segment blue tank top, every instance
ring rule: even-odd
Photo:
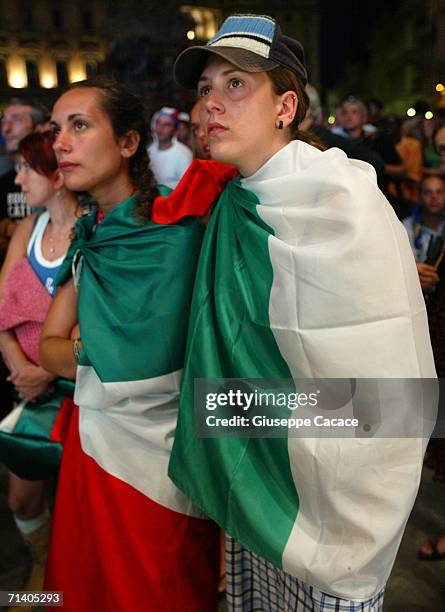
[[[42,251],[42,240],[43,234],[50,219],[48,212],[43,212],[37,219],[32,235],[28,244],[27,255],[29,263],[39,279],[52,296],[55,291],[55,280],[65,255],[51,262],[44,257]]]

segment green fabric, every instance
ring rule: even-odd
[[[48,397],[32,402],[27,402],[12,433],[0,432],[0,460],[14,473],[20,477],[29,480],[43,480],[57,475],[58,468],[60,463],[62,448],[59,443],[51,441],[50,436],[59,410],[64,398],[73,396],[74,388],[74,382],[63,379],[57,379],[54,384],[54,392]]]
[[[440,155],[436,151],[433,143],[426,145],[424,151],[424,159],[425,167],[430,168],[439,168],[441,164],[441,159]]]
[[[102,382],[142,380],[160,376],[181,369],[183,364],[189,308],[203,231],[199,221],[189,219],[173,225],[161,225],[135,218],[134,209],[137,199],[137,194],[117,206],[96,226],[95,215],[84,216],[76,223],[76,237],[69,250],[56,282],[61,285],[71,274],[73,257],[82,259],[78,305],[78,316],[82,341],[79,365],[92,365]]]
[[[178,425],[168,474],[184,493],[227,532],[249,549],[266,558],[280,568],[282,564],[282,553],[294,524],[299,504],[290,466],[286,439],[198,438],[194,430],[194,378],[292,378],[289,369],[278,348],[270,326],[268,310],[273,273],[268,250],[268,241],[274,232],[258,215],[256,207],[259,202],[254,194],[243,189],[239,177],[228,184],[213,212],[203,243],[193,298]]]

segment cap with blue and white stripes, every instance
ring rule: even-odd
[[[272,17],[245,14],[233,15],[227,18],[218,32],[208,42],[205,46],[194,46],[187,49],[180,54],[176,60],[174,70],[176,79],[180,84],[191,88],[195,87],[210,53],[218,55],[240,68],[249,72],[259,72],[271,70],[279,66],[283,66],[294,72],[304,85],[308,82],[305,64],[304,49],[298,41],[282,34],[279,25]]]

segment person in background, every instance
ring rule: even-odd
[[[445,378],[445,269],[443,257],[444,247],[442,242],[442,253],[436,253],[436,262],[425,263],[432,239],[445,239],[445,179],[440,176],[427,175],[422,181],[420,191],[420,202],[413,215],[403,222],[408,234],[413,253],[416,259],[420,283],[428,304],[429,327],[437,374],[439,378]],[[445,479],[445,439],[435,438],[430,440],[425,464],[434,470],[433,479],[443,483]],[[417,552],[418,558],[423,561],[439,561],[445,559],[445,533],[435,539],[431,539],[421,544]]]
[[[383,111],[383,105],[382,101],[374,97],[367,100],[366,104],[367,114],[367,118],[368,124],[372,125],[377,128],[381,119],[382,109]]]
[[[148,148],[148,152],[150,160],[150,166],[158,183],[174,189],[182,177],[189,166],[193,158],[191,150],[175,138],[178,126],[178,115],[177,110],[169,107],[163,107],[155,115],[152,122],[154,125],[154,135],[152,144]]]
[[[402,161],[404,169],[404,175],[398,179],[393,179],[388,186],[388,190],[391,195],[397,199],[400,209],[404,208],[404,217],[410,214],[410,206],[418,201],[419,185],[423,175],[423,156],[422,145],[418,139],[407,135],[402,118],[396,115],[391,114],[386,116],[381,120],[379,129],[388,137],[394,146]]]
[[[0,130],[0,177],[2,176],[11,170],[13,166],[13,162],[10,156],[6,150],[5,144],[5,140]]]
[[[366,108],[362,101],[352,96],[350,96],[341,103],[340,117],[340,121],[343,128],[348,134],[348,138],[354,142],[361,142],[377,153],[385,161],[385,175],[384,180],[379,182],[379,186],[386,195],[387,182],[389,178],[397,178],[403,176],[404,170],[400,157],[388,137],[384,135],[378,130],[373,129],[373,132],[367,132],[363,129],[367,122],[367,113]]]
[[[423,117],[412,119],[411,136],[418,138],[422,145],[424,161],[424,174],[433,175],[440,173],[441,160],[434,143],[434,138],[435,132],[439,129],[443,122],[443,119],[434,117],[428,120]]]
[[[11,163],[15,165],[20,140],[33,131],[46,120],[46,115],[42,110],[21,99],[13,99],[4,109],[1,122],[1,130],[5,145],[5,149],[10,157]],[[10,171],[0,177],[0,252],[3,248],[3,256],[9,240],[16,227],[17,221],[30,214],[30,208],[25,204],[23,195],[15,182],[16,170],[13,166]]]
[[[20,140],[37,128],[45,119],[45,113],[40,109],[33,106],[26,101],[15,97],[4,109],[1,120],[1,133],[4,144],[5,150],[9,157],[11,168],[0,177],[0,266],[4,260],[10,239],[17,226],[17,222],[30,213],[30,208],[25,202],[24,196],[19,187],[15,182],[17,154]],[[0,361],[0,416],[4,416],[11,410],[13,399],[13,389],[6,380],[7,370],[1,358]]]
[[[340,104],[337,104],[334,109],[334,114],[335,120],[333,125],[328,129],[337,136],[340,136],[346,139],[348,135],[346,131],[342,126],[341,119],[342,109]]]
[[[202,123],[200,117],[200,100],[197,100],[193,106],[190,114],[191,124],[191,137],[192,149],[194,158],[207,160],[211,159],[210,150],[205,128]]]
[[[428,176],[423,179],[420,188],[420,202],[413,215],[403,221],[403,225],[407,231],[411,247],[416,260],[420,283],[423,291],[431,290],[439,281],[437,271],[433,265],[425,263],[431,240],[436,237],[445,237],[445,180],[437,176]]]
[[[190,117],[189,113],[185,112],[178,112],[178,125],[176,133],[176,137],[178,141],[190,148],[191,148],[190,122]]]
[[[45,478],[56,475],[61,450],[49,442],[49,431],[45,442],[38,444],[50,416],[53,422],[65,395],[72,395],[73,385],[59,381],[40,365],[38,347],[43,323],[55,289],[54,281],[69,246],[71,233],[78,215],[78,203],[74,194],[66,189],[52,147],[52,132],[30,134],[20,141],[18,148],[19,155],[15,182],[22,190],[26,205],[45,208],[45,212],[31,214],[18,224],[9,245],[5,261],[0,272],[0,350],[9,370],[16,393],[16,409],[0,423],[0,459],[9,469],[9,486],[8,503],[19,530],[32,552],[33,565],[26,590],[42,590],[49,535],[49,516]]]
[[[380,155],[360,141],[353,141],[347,138],[347,133],[342,130],[336,131],[329,129],[323,125],[322,118],[322,112],[318,93],[314,86],[308,84],[305,89],[309,99],[309,107],[305,118],[300,124],[299,129],[306,132],[308,131],[318,138],[324,147],[328,149],[333,147],[337,147],[344,151],[349,158],[356,159],[367,162],[373,166],[376,172],[378,181],[384,178],[384,162]]]
[[[439,123],[433,135],[433,140],[436,153],[439,155],[439,165],[435,169],[435,174],[445,177],[445,123]]]

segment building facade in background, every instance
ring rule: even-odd
[[[265,2],[220,0],[188,0],[184,4],[171,0],[162,3],[145,0],[71,0],[67,2],[52,0],[0,0],[0,106],[12,97],[22,96],[50,106],[62,89],[70,83],[84,79],[97,72],[105,72],[138,87],[152,109],[166,103],[180,104],[187,99],[187,94],[179,92],[172,79],[172,64],[178,52],[192,44],[203,44],[216,32],[226,17],[233,12],[272,14],[280,23],[285,33],[300,40],[305,47],[311,82],[319,84],[319,13],[317,0],[300,0],[291,4],[284,0],[277,0],[271,5]]]
[[[18,1],[0,0],[0,102],[4,102],[12,96],[23,95],[30,98],[44,100],[53,98],[56,92],[71,82],[82,80],[96,71],[98,65],[104,60],[106,52],[106,41],[99,33],[107,16],[107,0],[57,2],[50,0],[22,0]]]

